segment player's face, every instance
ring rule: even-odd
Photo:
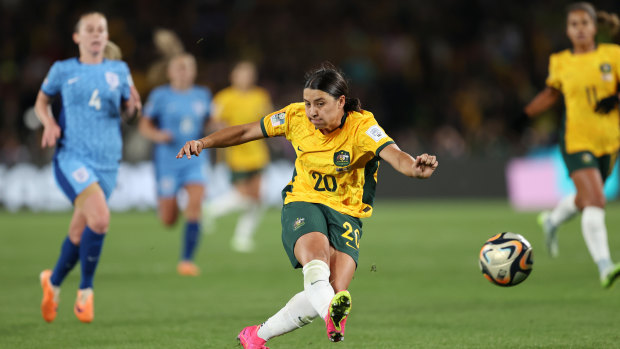
[[[308,118],[315,127],[317,129],[324,129],[330,131],[340,126],[341,120],[344,114],[344,107],[345,97],[344,95],[337,98],[332,97],[331,95],[321,90],[306,88],[303,91],[303,97],[305,105],[305,111]]]
[[[168,68],[168,72],[169,78],[172,84],[178,86],[185,88],[191,86],[194,82],[196,75],[196,66],[195,62],[191,57],[185,56],[181,56],[176,58],[171,61]]]
[[[87,52],[94,55],[98,55],[103,52],[108,40],[107,20],[99,14],[92,14],[81,18],[78,27],[78,31],[73,34],[74,42],[80,46],[80,52]]]
[[[236,87],[243,90],[249,89],[251,87],[255,84],[256,77],[256,73],[254,65],[248,62],[244,62],[237,65],[231,74],[231,83]]]
[[[574,46],[584,46],[593,44],[597,29],[593,20],[587,12],[582,10],[578,10],[569,12],[567,22],[567,35]]]

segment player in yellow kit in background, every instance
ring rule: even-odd
[[[581,227],[585,242],[594,261],[597,265],[602,286],[607,289],[620,274],[620,264],[613,264],[610,256],[605,221],[605,199],[603,188],[605,180],[611,172],[617,157],[620,141],[618,101],[618,85],[620,81],[620,46],[613,44],[596,44],[597,20],[610,23],[616,30],[619,24],[618,17],[604,12],[597,12],[591,4],[582,2],[568,6],[567,34],[574,48],[551,54],[546,88],[535,97],[524,109],[527,116],[535,116],[550,108],[563,94],[566,112],[561,143],[562,154],[577,193],[566,197],[550,212],[543,212],[539,217],[545,236],[547,247],[552,257],[556,257],[559,252],[556,230],[559,225],[574,216],[578,211],[582,211]]]
[[[232,181],[234,185],[234,189],[205,206],[203,218],[205,229],[214,230],[214,220],[218,217],[239,209],[243,211],[237,223],[230,247],[239,252],[250,252],[254,247],[253,236],[264,213],[264,206],[261,201],[261,188],[262,172],[270,160],[269,152],[266,142],[262,140],[243,144],[224,149],[226,162],[232,173]],[[232,126],[254,122],[273,110],[271,100],[267,91],[260,87],[256,86],[257,74],[255,65],[248,61],[241,61],[235,65],[230,76],[231,86],[220,91],[214,96],[212,117],[216,121],[228,126]]]
[[[326,322],[328,339],[338,342],[344,338],[345,324],[351,309],[351,295],[347,290],[356,269],[362,235],[362,219],[372,214],[379,161],[384,160],[401,173],[412,178],[429,178],[438,166],[435,156],[423,154],[414,158],[400,149],[378,124],[372,113],[361,109],[360,100],[348,97],[348,86],[342,74],[330,64],[326,64],[306,74],[303,92],[303,103],[294,103],[255,122],[223,129],[199,140],[187,142],[176,158],[198,156],[203,149],[231,146],[267,137],[284,136],[292,143],[297,155],[293,177],[283,191],[284,203],[281,216],[283,245],[294,268],[303,268],[304,290],[297,294],[278,312],[262,324],[244,328],[237,337],[244,348],[261,349],[269,339],[300,328],[319,316]]]

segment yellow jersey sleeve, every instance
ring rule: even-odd
[[[560,91],[562,87],[562,83],[560,77],[560,61],[556,54],[551,54],[549,61],[548,76],[546,80],[546,85]]]
[[[290,114],[291,104],[289,106],[269,114],[262,119],[260,124],[263,135],[266,138],[271,137],[282,136],[286,136],[290,122]]]
[[[366,118],[360,125],[360,127],[357,133],[357,142],[356,142],[361,149],[366,152],[371,152],[378,156],[382,149],[389,145],[394,143],[393,139],[387,135],[385,131],[381,128],[371,112],[363,111],[361,112]]]

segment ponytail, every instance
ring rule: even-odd
[[[355,98],[345,97],[344,111],[348,113],[349,112],[353,111],[357,112],[361,112],[361,101],[357,98]]]
[[[609,13],[605,11],[597,11],[597,23],[607,26],[612,37],[617,33],[620,28],[620,19],[617,14],[613,13]]]

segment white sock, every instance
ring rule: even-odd
[[[215,218],[237,210],[242,209],[248,204],[248,199],[241,195],[238,191],[233,189],[227,193],[217,198],[205,207],[205,215],[211,218]]]
[[[287,333],[302,327],[312,322],[318,315],[318,314],[310,303],[305,294],[304,290],[291,298],[287,304],[279,311],[262,324],[257,333],[259,337],[265,340]]]
[[[318,260],[312,260],[303,267],[304,281],[304,288],[306,296],[318,314],[324,319],[328,312],[329,305],[335,294],[335,293],[329,281],[330,271],[329,267],[325,262]]]
[[[262,218],[263,214],[265,210],[263,206],[258,203],[252,202],[241,216],[239,219],[235,229],[234,235],[234,239],[241,241],[250,241],[256,229]]]
[[[607,233],[605,223],[605,211],[601,208],[593,206],[588,206],[583,209],[582,217],[581,221],[582,225],[582,230],[583,236],[589,251],[594,261],[598,266],[601,277],[605,276],[613,264],[610,257],[610,253],[608,244]]]
[[[575,203],[576,194],[569,194],[562,199],[555,207],[551,212],[549,216],[549,220],[554,227],[557,227],[577,214],[578,209]]]

